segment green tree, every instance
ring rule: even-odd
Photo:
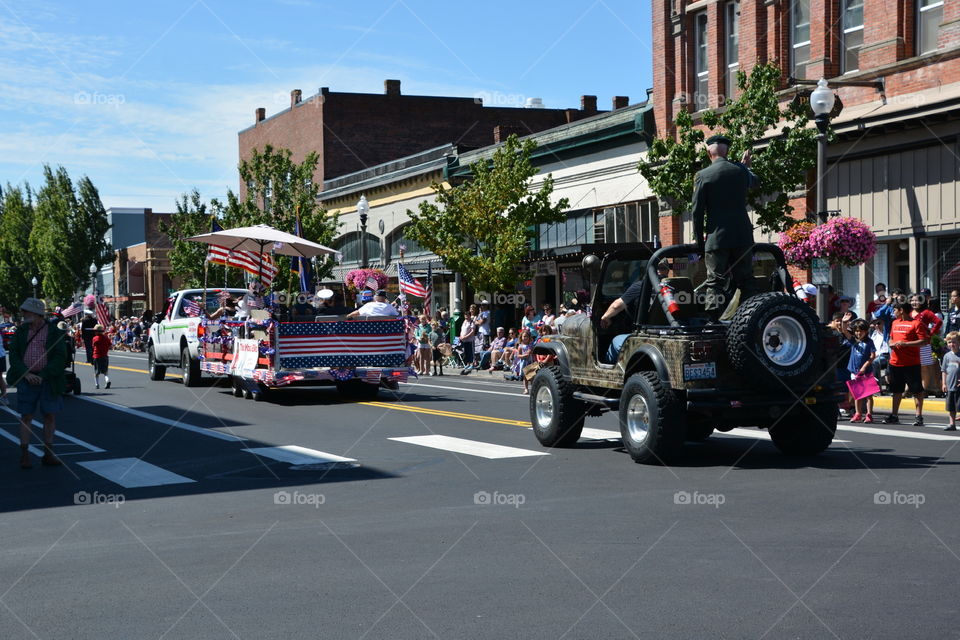
[[[794,223],[787,195],[805,183],[808,172],[816,166],[816,130],[810,127],[806,101],[795,100],[781,107],[777,93],[782,74],[777,64],[769,63],[754,67],[750,74],[738,72],[739,97],[719,111],[707,111],[702,114],[702,125],[712,133],[724,133],[733,140],[728,157],[738,158],[775,127],[781,127],[780,133],[766,141],[766,146],[754,152],[751,168],[758,177],[760,185],[749,194],[748,203],[756,214],[759,225],[765,231],[780,231]],[[689,111],[680,111],[674,120],[675,134],[652,140],[647,158],[639,163],[639,170],[657,196],[678,215],[689,210],[692,199],[694,174],[710,162],[703,142],[708,133],[696,126]]]
[[[195,288],[203,285],[204,269],[208,269],[208,286],[220,286],[227,276],[227,284],[238,285],[242,283],[242,278],[235,268],[224,273],[225,267],[214,264],[205,265],[205,258],[208,249],[208,245],[187,241],[186,238],[210,232],[215,212],[209,211],[207,206],[202,200],[198,190],[194,189],[189,195],[183,193],[176,203],[176,212],[166,220],[160,220],[159,229],[171,238],[173,247],[168,256],[171,267],[171,275],[181,278],[185,287]]]
[[[92,262],[99,268],[113,260],[113,251],[104,237],[109,228],[105,210],[96,189],[87,177],[82,178],[76,190],[66,170],[61,166],[54,172],[49,166],[44,165],[44,186],[37,192],[33,225],[29,235],[29,250],[35,265],[43,297],[61,302],[69,300],[89,283],[89,266]]]
[[[29,185],[14,187],[8,183],[0,201],[0,304],[8,309],[16,309],[28,295],[32,295],[31,278],[37,272],[26,241],[30,237],[34,216],[33,198]]]
[[[170,255],[174,273],[196,284],[202,281],[203,263],[207,247],[184,241],[184,238],[210,231],[211,216],[217,216],[224,228],[265,224],[294,234],[297,215],[300,219],[304,238],[328,246],[335,237],[339,224],[338,215],[329,213],[319,205],[317,199],[320,189],[312,178],[319,160],[317,153],[311,153],[299,164],[292,161],[290,149],[275,149],[267,144],[262,151],[255,149],[251,157],[239,164],[240,179],[247,187],[244,199],[229,189],[224,203],[213,198],[208,209],[202,202],[196,189],[189,198],[184,194],[177,206],[178,212],[161,229],[171,237],[174,247]],[[276,260],[279,271],[279,283],[291,284],[290,271],[290,258],[278,255]],[[332,260],[317,259],[318,277],[322,279],[330,275],[334,266]],[[210,282],[220,282],[214,279],[211,271]],[[238,274],[239,270],[229,269]]]
[[[564,221],[569,203],[565,197],[552,205],[553,179],[547,176],[538,192],[530,193],[530,179],[539,172],[529,159],[537,144],[530,140],[521,142],[514,134],[495,152],[491,162],[479,161],[471,165],[472,180],[451,189],[435,183],[436,202],[421,202],[419,212],[407,211],[412,221],[404,234],[442,258],[448,268],[461,274],[474,288],[492,291],[513,287],[518,279],[516,268],[527,255],[536,225]]]

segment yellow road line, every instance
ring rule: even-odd
[[[437,416],[486,422],[531,428],[531,423],[527,421],[497,418],[493,417],[432,409],[415,407],[391,403],[377,402],[362,402],[358,404],[387,409],[405,411]]]
[[[147,370],[143,370],[110,365],[109,370],[116,370],[140,373],[147,374],[150,372]],[[183,377],[179,374],[175,374],[169,373],[168,376],[175,378],[180,378]],[[84,362],[79,362],[75,363],[85,366],[92,366],[91,364]]]

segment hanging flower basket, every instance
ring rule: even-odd
[[[868,225],[858,218],[835,217],[818,226],[806,222],[798,223],[780,235],[779,246],[784,252],[786,262],[804,268],[809,268],[814,257],[825,258],[832,267],[853,267],[863,264],[872,258],[876,251],[876,237]]]
[[[357,269],[349,271],[345,276],[344,283],[348,290],[352,292],[357,292],[367,288],[367,280],[372,277],[377,283],[377,289],[386,287],[389,279],[386,273],[379,269]]]
[[[809,268],[814,255],[808,245],[810,234],[816,226],[811,222],[798,222],[780,234],[778,245],[783,252],[787,263],[802,268]]]

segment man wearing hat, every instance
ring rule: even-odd
[[[399,313],[395,307],[387,302],[387,297],[386,290],[380,288],[373,297],[373,301],[367,302],[358,309],[348,314],[347,317],[368,316],[399,316]],[[361,294],[361,301],[365,297]]]
[[[706,309],[716,320],[726,305],[724,280],[729,273],[734,288],[739,288],[741,303],[755,292],[752,268],[753,227],[746,210],[747,192],[757,184],[757,178],[749,169],[751,158],[749,150],[744,153],[740,163],[732,162],[726,158],[732,141],[724,135],[713,135],[706,142],[711,165],[697,173],[694,180],[693,209],[694,241],[703,253],[708,276],[704,284],[707,291]]]
[[[17,389],[17,401],[21,419],[20,424],[21,468],[27,469],[33,467],[29,452],[33,416],[38,412],[43,415],[43,432],[44,454],[42,460],[43,465],[57,465],[62,464],[52,451],[56,415],[62,408],[62,396],[66,388],[65,371],[67,350],[64,332],[46,320],[46,314],[43,302],[35,298],[27,298],[20,308],[24,321],[17,330],[10,344],[10,366],[7,378]]]
[[[84,345],[88,364],[92,364],[92,342],[94,335],[94,327],[98,323],[93,309],[84,309],[84,317],[80,324],[81,330],[81,335]]]

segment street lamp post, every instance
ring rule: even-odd
[[[357,208],[359,215],[361,230],[361,268],[368,268],[368,256],[366,230],[367,221],[370,208],[365,195],[362,195],[358,203]]]
[[[37,297],[37,293],[38,279],[34,275],[31,280],[31,282],[33,289],[33,297],[35,298]]]
[[[810,96],[810,103],[819,134],[817,138],[816,209],[817,225],[825,224],[827,216],[827,195],[825,186],[827,157],[827,134],[830,123],[830,114],[834,107],[836,97],[825,79],[821,78]],[[825,323],[830,322],[827,294],[827,285],[818,283],[817,307],[821,321]]]
[[[89,267],[89,272],[91,276],[92,284],[92,292],[95,298],[97,294],[96,280],[96,276],[98,269],[95,263],[91,263]]]

